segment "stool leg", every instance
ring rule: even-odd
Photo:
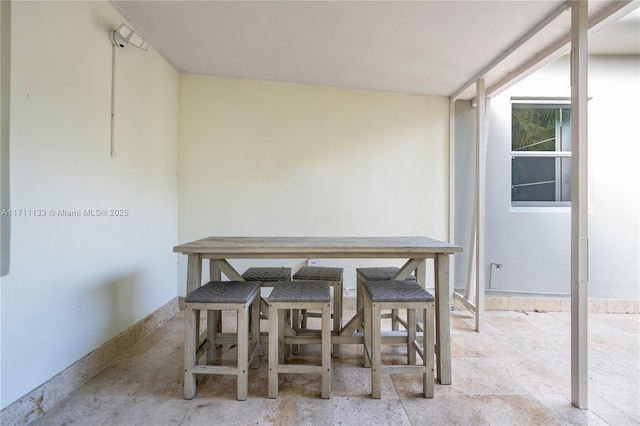
[[[392,319],[392,330],[394,331],[398,331],[399,329],[399,321],[398,323],[397,318],[399,315],[399,310],[397,309],[392,309],[391,317]]]
[[[185,310],[184,335],[184,399],[191,399],[195,396],[196,390],[196,379],[195,374],[192,373],[192,368],[196,363],[197,339],[196,314],[194,310],[187,307]]]
[[[217,325],[216,332],[222,332],[222,311],[218,310],[219,311],[215,311],[215,318]]]
[[[247,399],[248,385],[248,335],[249,319],[248,317],[249,311],[246,304],[237,308],[237,399],[243,401]]]
[[[323,304],[321,319],[322,317],[321,335],[322,369],[321,397],[325,399],[330,398],[331,390],[331,325],[330,321],[331,315],[331,304],[328,303]]]
[[[416,309],[407,309],[407,361],[408,365],[416,365],[416,350],[414,345],[414,341],[416,340]]]
[[[335,335],[339,335],[342,327],[343,295],[342,286],[342,281],[337,281],[334,285],[334,296],[333,319],[333,332]],[[333,347],[333,358],[340,358],[340,345],[336,343]]]
[[[290,315],[289,310],[278,309],[276,315],[276,324],[278,327],[277,341],[278,353],[278,364],[284,364],[285,356],[285,344],[284,344],[286,328],[286,316]]]
[[[220,311],[207,310],[207,339],[209,343],[209,347],[207,351],[207,364],[212,365],[216,363],[217,359],[217,341],[218,325],[219,323],[218,318],[220,318]]]
[[[371,330],[372,318],[371,305],[370,300],[368,296],[362,296],[366,298],[366,300],[363,300],[364,319],[363,320],[364,330],[363,359],[365,368],[371,368],[371,360],[370,356],[371,348]]]
[[[435,317],[434,312],[435,308],[433,303],[428,303],[426,308],[424,311],[424,317],[423,321],[424,325],[423,338],[423,348],[424,358],[423,362],[426,367],[427,371],[423,376],[423,386],[424,396],[428,398],[433,398],[434,394],[434,345],[434,323]]]
[[[371,330],[371,354],[372,352],[371,363],[372,391],[372,397],[376,399],[381,399],[381,315],[380,303],[371,303],[371,320],[370,324]]]
[[[196,339],[195,341],[196,347],[199,347],[201,342],[200,341],[200,333],[201,325],[200,327],[201,319],[201,311],[199,310],[194,310],[195,319],[194,317],[195,327]]]
[[[306,328],[306,323],[305,316],[306,312],[303,312],[302,319],[301,318],[301,309],[293,309],[291,315],[291,322],[294,329],[302,328]],[[291,347],[291,352],[294,356],[299,354],[299,349],[300,345],[294,344]]]
[[[269,307],[267,303],[264,299],[261,299],[260,306],[260,310],[261,314],[264,318],[261,319],[268,319],[268,309]]]
[[[363,309],[364,308],[363,287],[363,282],[358,273],[356,281],[356,296],[357,300],[356,309],[357,312]],[[363,331],[363,327],[361,323],[356,330],[361,331]]]
[[[251,312],[250,316],[251,322],[251,339],[252,345],[257,345],[257,347],[252,350],[251,369],[258,369],[260,365],[260,356],[259,356],[261,348],[260,341],[260,307],[261,299],[258,295],[251,305]]]
[[[268,379],[268,398],[277,398],[278,394],[278,373],[279,351],[280,344],[278,335],[279,325],[279,320],[278,309],[271,305],[269,307],[269,347],[268,349],[269,353],[268,360],[269,364]]]

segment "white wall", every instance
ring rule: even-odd
[[[171,251],[177,236],[177,159],[178,73],[151,48],[147,53],[131,47],[117,51],[116,88],[117,92],[115,137],[118,155],[110,159],[111,45],[107,33],[124,21],[107,2],[12,2],[11,114],[11,208],[16,209],[44,209],[46,216],[14,216],[11,225],[11,272],[1,280],[2,358],[2,408],[24,395],[176,296],[176,257]],[[57,209],[128,209],[127,217],[59,217]]]
[[[570,97],[569,70],[565,61],[559,61],[533,75],[502,94],[491,99],[491,111],[487,152],[486,249],[486,261],[501,263],[503,267],[492,271],[492,289],[501,289],[569,294],[571,285],[570,272],[570,229],[571,219],[570,208],[511,208],[511,96]]]
[[[592,289],[589,293],[594,297],[610,297],[640,299],[640,185],[640,168],[638,164],[640,157],[640,132],[638,128],[640,85],[640,56],[611,58],[595,57],[590,60],[589,110],[590,178],[589,211],[590,255],[591,262],[589,277]]]
[[[426,235],[442,239],[447,237],[447,167],[448,102],[446,98],[416,96],[200,76],[182,75],[180,91],[179,241],[184,242],[212,235],[269,236],[323,236]],[[320,265],[344,266],[346,286],[354,287],[354,262],[323,260]],[[295,266],[298,262],[277,261],[232,261],[241,273],[249,265],[277,263]],[[179,276],[182,294],[185,286],[184,258]]]
[[[640,169],[637,165],[640,152],[637,125],[640,109],[637,98],[640,93],[640,57],[589,57],[588,121],[589,170],[590,297],[636,299],[640,298],[640,192],[637,184],[640,180]],[[511,114],[510,96],[570,97],[568,57],[564,57],[534,74],[492,100],[487,157],[487,197],[486,260],[504,264],[502,268],[493,270],[492,289],[558,293],[570,293],[570,208],[512,208],[510,204],[511,162],[510,158]],[[458,182],[468,179],[474,169],[465,172],[469,158],[464,156],[464,149],[472,147],[473,119],[466,119],[461,106],[458,115],[471,124],[456,132],[457,153],[461,154],[457,164]],[[461,198],[456,208],[469,212],[473,193],[460,188],[457,195]],[[468,244],[468,234],[459,226],[455,242]],[[464,287],[464,273],[456,263],[456,287]]]

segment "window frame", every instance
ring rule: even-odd
[[[511,160],[510,175],[510,204],[512,208],[527,208],[531,207],[552,208],[563,208],[570,207],[571,201],[553,200],[555,201],[513,201],[513,190],[514,186],[513,179],[513,161],[516,157],[521,158],[571,158],[571,150],[541,151],[526,151],[513,149],[513,125],[510,126],[510,156]],[[557,106],[558,109],[567,109],[571,111],[571,97],[511,97],[511,108],[510,112],[511,120],[513,124],[513,113],[514,105],[537,105],[553,107]],[[555,182],[558,183],[558,175]],[[569,117],[569,127],[571,122]],[[571,147],[569,140],[569,148]]]

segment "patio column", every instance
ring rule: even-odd
[[[572,152],[571,169],[571,369],[571,403],[579,408],[588,409],[587,325],[588,317],[588,233],[587,190],[588,184],[587,175],[588,168],[587,157],[587,78],[588,0],[571,1],[571,106],[572,110],[571,129],[571,148]]]
[[[485,82],[484,78],[480,78],[476,84],[476,97],[477,101],[476,116],[476,189],[475,210],[476,214],[475,218],[476,224],[476,246],[475,255],[476,275],[475,279],[476,309],[475,323],[477,332],[482,332],[484,327],[484,304],[485,282],[486,271],[485,264],[485,217],[486,159],[486,134],[485,130],[486,118],[486,101]]]

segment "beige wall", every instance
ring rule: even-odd
[[[448,191],[447,172],[448,102],[446,98],[407,95],[189,75],[180,75],[179,220],[179,241],[183,242],[211,235],[312,235],[325,236],[426,235],[446,240]],[[181,293],[184,294],[184,259],[180,259],[182,266],[179,276]],[[354,264],[327,260],[320,263],[349,267]],[[239,270],[258,262],[236,261]],[[353,282],[353,276],[347,275],[347,287]]]
[[[107,2],[13,2],[11,11],[10,196],[12,209],[45,210],[46,216],[12,216],[9,273],[0,279],[2,383],[2,409],[12,403],[184,291],[184,257],[171,253],[172,245],[208,235],[425,235],[446,239],[448,99],[186,75],[181,76],[152,48],[145,53],[130,47],[116,52],[116,85],[115,158],[110,157],[111,46],[107,34],[124,20]],[[127,217],[60,216],[60,210],[127,209]],[[346,270],[347,287],[353,287],[352,270]],[[240,271],[251,263],[235,263]],[[355,262],[340,264],[353,269]]]
[[[178,74],[154,49],[144,52],[131,47],[117,51],[115,138],[118,156],[110,158],[111,44],[107,33],[125,21],[107,2],[13,2],[11,10],[11,116],[10,155],[11,209],[30,209],[33,214],[12,216],[9,274],[1,278],[1,346],[2,408],[43,383],[176,296],[176,256],[170,252],[177,235],[177,160]],[[122,217],[61,217],[59,210],[126,209],[128,214]]]

